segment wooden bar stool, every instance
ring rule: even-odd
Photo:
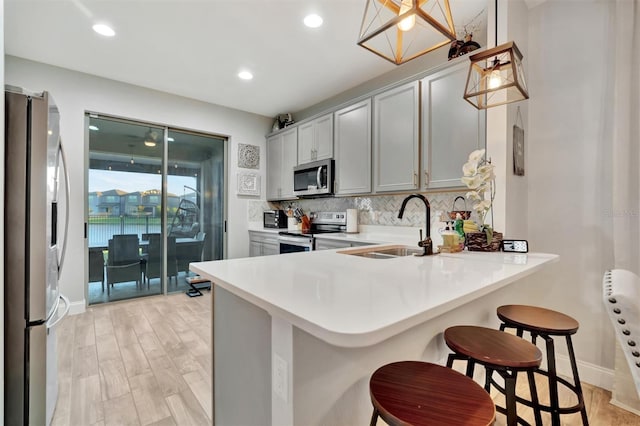
[[[504,379],[505,407],[496,406],[497,411],[507,416],[507,425],[514,426],[519,422],[523,424],[529,424],[518,416],[516,410],[516,396],[515,391],[518,372],[522,371],[527,372],[529,379],[529,385],[534,408],[538,402],[533,373],[540,365],[542,358],[542,352],[533,344],[513,335],[489,328],[473,326],[456,326],[445,329],[444,338],[447,345],[454,353],[448,356],[447,367],[452,367],[455,360],[467,360],[466,376],[473,377],[474,369],[476,363],[484,366],[487,371],[487,378],[485,382],[485,391],[490,392],[491,385],[498,386],[491,378],[494,371]],[[538,410],[536,416],[536,424],[541,424]]]
[[[522,337],[524,331],[529,332],[534,345],[538,336],[542,337],[546,344],[547,371],[537,368],[536,373],[548,376],[550,405],[539,405],[540,410],[551,413],[552,425],[560,425],[560,415],[574,413],[580,411],[584,425],[589,425],[574,352],[571,337],[579,329],[579,323],[571,317],[556,311],[533,306],[519,305],[504,305],[497,308],[497,315],[502,322],[500,329],[515,328],[518,336]],[[553,336],[565,336],[573,377],[573,383],[557,375]],[[565,386],[576,395],[578,403],[570,407],[559,407],[558,388],[559,383]]]
[[[371,420],[371,426],[375,426],[379,415],[390,426],[401,425],[450,425],[485,426],[494,424],[495,418],[495,407],[489,394],[480,386],[471,379],[451,369],[431,363],[416,361],[403,361],[384,365],[374,372],[370,380],[370,394],[374,409]]]

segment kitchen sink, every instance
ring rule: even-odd
[[[397,257],[402,256],[406,256],[419,254],[423,254],[423,249],[419,248],[397,247],[392,248],[384,249],[379,249],[375,251],[375,253]]]
[[[406,256],[416,255],[420,255],[423,253],[423,249],[401,246],[393,246],[391,247],[382,247],[361,249],[345,251],[338,251],[338,253],[351,255],[375,259],[389,259]]]

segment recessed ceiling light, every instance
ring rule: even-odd
[[[89,128],[90,130],[94,131],[98,131],[99,129],[98,127],[94,125],[90,125]]]
[[[115,36],[115,31],[109,26],[105,24],[96,24],[92,27],[95,32],[99,34],[107,37],[111,37]]]
[[[169,137],[166,139],[170,142],[174,142],[175,140],[174,138],[170,137]]]
[[[245,80],[249,80],[253,79],[253,75],[251,72],[247,71],[242,71],[238,73],[238,77],[241,79]]]
[[[320,27],[323,23],[323,18],[316,14],[309,14],[311,15],[307,15],[304,19],[304,24],[308,27],[312,28],[316,28]]]
[[[144,143],[145,146],[150,147],[154,147],[156,146],[156,142],[155,142],[151,140],[145,140]]]

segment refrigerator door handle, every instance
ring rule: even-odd
[[[46,329],[50,329],[56,326],[68,313],[70,309],[70,302],[68,298],[62,294],[60,294],[59,299],[56,305],[56,309],[54,309],[54,312],[57,312],[57,308],[60,300],[62,300],[65,304],[65,309],[62,315],[57,315],[51,318],[46,324]]]
[[[66,204],[65,209],[65,224],[63,242],[61,254],[60,259],[58,263],[58,273],[62,269],[65,258],[67,246],[67,242],[69,221],[70,193],[69,180],[67,164],[65,153],[61,141],[59,144],[59,152],[62,163],[64,174],[63,173],[65,184],[65,200]]]

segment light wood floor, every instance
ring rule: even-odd
[[[59,377],[59,396],[52,424],[56,426],[122,425],[209,425],[212,421],[211,308],[211,292],[205,291],[202,297],[189,298],[183,293],[165,297],[157,296],[119,303],[92,307],[82,314],[65,318],[57,329]]]
[[[640,426],[640,417],[610,404],[611,392],[602,389],[583,382],[582,384],[588,419],[591,426]],[[573,406],[578,402],[574,394],[561,385],[559,389],[559,396],[560,406],[565,407]],[[541,402],[549,404],[547,379],[541,376],[536,378],[536,384]],[[583,425],[580,413],[561,415],[561,424],[568,426]],[[527,378],[525,374],[518,375],[517,394],[529,399],[529,395]],[[532,410],[518,403],[517,409],[518,415],[531,424],[535,424]],[[504,396],[492,390],[492,396],[498,405],[504,406]],[[495,426],[506,426],[506,417],[498,413]],[[542,420],[544,425],[551,425],[551,419],[549,413],[542,413]]]
[[[53,421],[53,426],[116,425],[172,425],[187,426],[210,425],[212,417],[211,312],[211,293],[205,290],[203,297],[190,298],[183,294],[148,297],[136,300],[92,307],[85,313],[64,319],[58,329],[59,379],[59,397]],[[640,417],[609,404],[611,393],[583,382],[583,387],[589,420],[592,426],[640,426]],[[579,413],[562,416],[562,425],[582,425]],[[519,406],[518,413],[526,420],[533,424],[533,414],[527,407]],[[529,397],[525,375],[519,381],[518,394]],[[561,387],[561,405],[571,404],[571,395]],[[506,425],[505,416],[498,414],[496,426]],[[544,380],[540,380],[538,388],[543,396],[546,392]],[[543,414],[543,424],[550,424],[548,415]],[[502,397],[494,393],[494,399],[502,405]]]

